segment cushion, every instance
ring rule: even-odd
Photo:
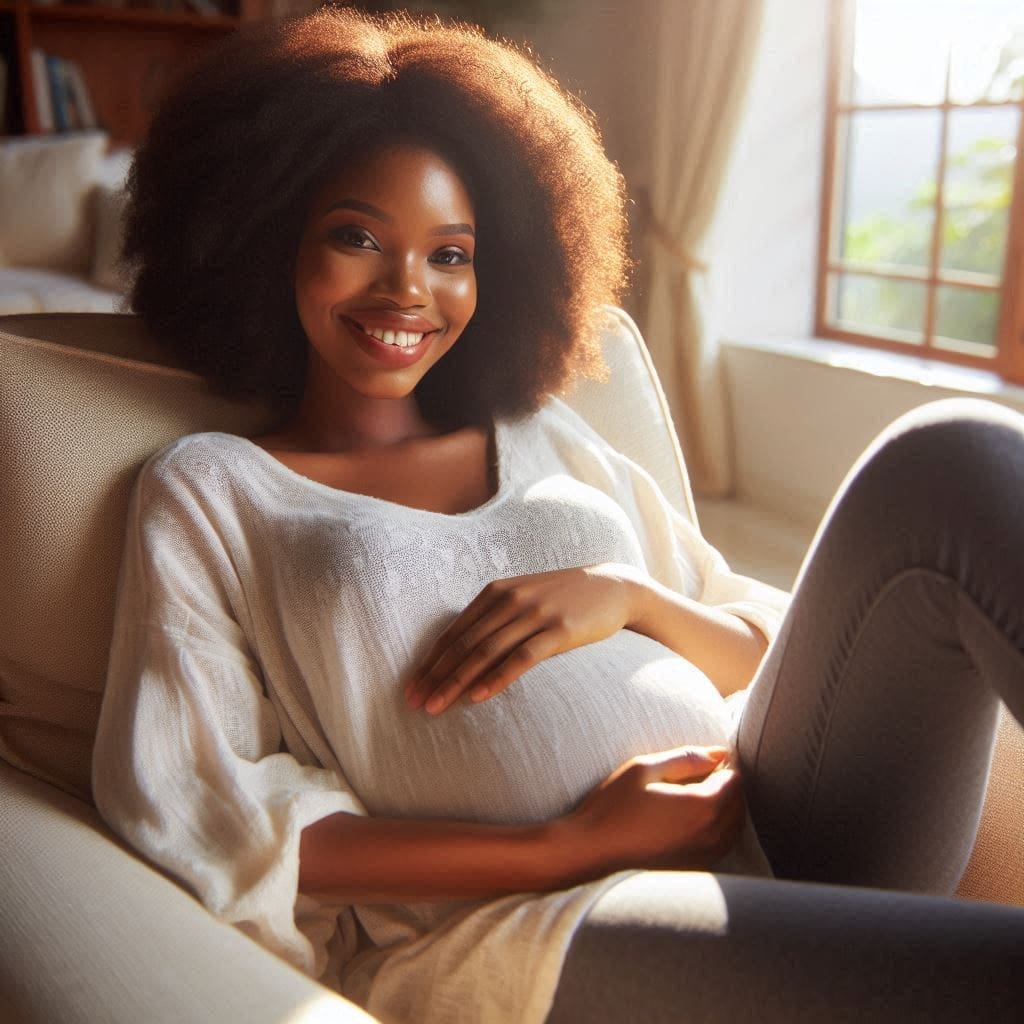
[[[0,179],[4,186],[0,193],[0,244],[7,264],[82,271],[89,267],[92,257],[93,208],[89,197],[99,178],[107,137],[102,131],[55,137],[33,137],[4,142],[0,147]]]
[[[84,314],[0,318],[0,476],[7,492],[0,506],[0,560],[5,578],[0,594],[0,758],[81,797],[89,797],[91,753],[107,660],[126,507],[133,482],[146,457],[174,438],[198,430],[217,429],[254,434],[267,426],[268,414],[258,407],[232,403],[211,394],[201,378],[170,365],[130,316]],[[50,338],[82,345],[75,349]]]
[[[70,272],[24,267],[0,267],[0,316],[30,313],[59,312],[85,312],[108,313],[117,311],[122,299],[119,292],[99,287],[88,278]]]
[[[94,195],[95,217],[95,237],[92,266],[92,281],[102,288],[120,292],[127,291],[126,275],[119,263],[123,233],[123,217],[128,195],[122,187],[102,184],[96,188]]]

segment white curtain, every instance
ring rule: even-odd
[[[638,195],[647,288],[644,332],[673,413],[695,489],[706,497],[726,495],[731,488],[732,468],[729,417],[707,287],[707,265],[702,246],[715,213],[744,102],[761,26],[763,0],[658,0],[650,5],[655,18],[652,160],[648,185]]]

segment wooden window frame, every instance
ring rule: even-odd
[[[818,337],[841,340],[915,356],[989,370],[1012,382],[1024,384],[1024,100],[1005,103],[982,102],[971,104],[952,103],[947,94],[943,104],[861,104],[842,101],[843,76],[849,73],[855,0],[831,0],[830,55],[827,86],[824,166],[820,225],[815,330]],[[982,356],[934,346],[933,341],[938,285],[955,284],[994,290],[971,279],[979,275],[939,270],[943,212],[942,198],[947,156],[947,139],[951,111],[985,107],[1019,107],[1017,148],[1004,269],[999,291],[1000,307],[994,356]],[[839,139],[839,117],[861,110],[935,110],[941,114],[940,150],[930,268],[925,269],[867,266],[844,260],[833,254],[841,251],[831,238],[834,227],[839,223],[839,175],[844,158]],[[927,286],[926,313],[923,342],[905,342],[893,337],[848,331],[828,322],[830,274],[845,272],[888,279],[917,281]]]

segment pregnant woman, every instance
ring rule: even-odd
[[[470,30],[337,11],[240,35],[194,69],[162,107],[133,168],[126,251],[135,273],[132,304],[154,336],[226,394],[262,397],[278,414],[272,433],[251,439],[211,432],[180,439],[149,460],[136,485],[122,570],[116,629],[95,760],[94,788],[103,816],[137,849],[187,884],[213,912],[388,1022],[605,1020],[565,1008],[576,944],[609,898],[664,868],[823,878],[842,880],[942,889],[962,865],[983,790],[997,697],[980,683],[934,719],[960,722],[968,757],[936,777],[930,761],[903,770],[929,772],[929,788],[955,783],[956,807],[926,812],[958,837],[929,862],[871,791],[900,755],[897,726],[873,718],[922,706],[919,692],[886,705],[837,664],[872,611],[849,566],[833,564],[871,492],[855,486],[790,613],[774,591],[733,573],[639,468],[611,449],[556,397],[575,375],[600,372],[594,308],[621,296],[625,275],[624,189],[587,114],[527,58]],[[1021,706],[1019,601],[1007,622],[979,611],[969,624],[992,684]],[[861,475],[903,473],[944,420],[899,430]],[[907,625],[883,616],[889,632],[864,642],[891,670],[856,669],[880,689],[908,655]],[[935,601],[958,601],[931,563],[910,602],[930,624]],[[853,728],[874,730],[871,778],[856,779]],[[865,843],[847,843],[832,818],[861,814]],[[1011,437],[1018,468],[1024,451],[1018,426],[996,419],[980,428]],[[949,649],[947,633],[926,630],[929,651]],[[893,548],[886,579],[905,569]]]

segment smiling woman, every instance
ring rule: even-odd
[[[713,869],[763,877],[774,870],[806,879],[948,890],[970,848],[998,695],[1024,714],[1023,542],[1017,517],[994,518],[990,489],[1005,471],[1024,481],[1024,429],[984,409],[955,410],[902,423],[853,476],[822,534],[789,613],[781,593],[733,572],[643,469],[610,447],[556,395],[574,376],[597,370],[597,304],[615,301],[624,282],[624,194],[589,117],[526,57],[465,27],[369,18],[344,9],[243,34],[195,69],[163,107],[133,169],[127,247],[137,273],[131,301],[156,337],[226,393],[261,395],[277,410],[273,432],[254,439],[209,431],[174,440],[140,470],[129,515],[109,669],[93,762],[96,805],[118,834],[185,884],[212,911],[307,973],[355,999],[388,1024],[487,1024],[678,1019],[692,921],[679,870]],[[670,875],[664,930],[630,897],[655,958],[632,956],[630,927],[595,961],[589,941],[633,873]],[[740,1020],[736,960],[744,945],[712,949],[717,968],[686,979]],[[777,947],[756,942],[751,983],[779,978]],[[942,983],[918,965],[910,990],[940,993]],[[596,1007],[572,988],[582,973],[599,993]],[[875,949],[878,912],[857,952]]]

